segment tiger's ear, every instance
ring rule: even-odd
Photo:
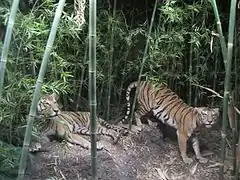
[[[59,95],[54,92],[55,93],[53,93],[49,96],[53,97],[57,102],[59,99]]]
[[[217,113],[219,113],[219,108],[214,108],[213,111]]]
[[[204,108],[198,107],[193,108],[196,110],[197,110],[198,113],[202,113],[203,109]]]
[[[203,114],[203,115],[207,114],[208,108],[204,107],[195,107],[195,108],[199,114]]]

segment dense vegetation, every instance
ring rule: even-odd
[[[219,105],[219,99],[208,98],[209,93],[190,84],[194,83],[214,89],[222,95],[225,71],[220,48],[218,38],[212,35],[212,31],[216,33],[211,4],[207,1],[201,1],[192,5],[187,4],[180,0],[173,0],[159,3],[151,36],[149,52],[142,79],[149,79],[159,82],[165,82],[187,102],[193,105]],[[22,146],[23,134],[36,80],[48,36],[56,6],[54,1],[48,0],[41,1],[23,1],[20,10],[17,15],[8,60],[4,86],[3,100],[0,105],[0,123],[1,127],[0,138],[1,142],[0,155],[0,171],[4,172],[18,164],[18,150],[13,152],[12,146]],[[99,3],[97,21],[97,83],[98,111],[100,115],[106,116],[107,96],[110,90],[111,97],[110,104],[110,112],[121,115],[125,112],[124,100],[125,90],[130,82],[136,80],[138,76],[152,11],[144,11],[152,8],[153,3],[148,7],[136,7],[136,2],[118,4],[115,17],[112,16],[113,12],[112,4],[106,1]],[[42,89],[42,93],[56,92],[60,94],[65,109],[77,110],[88,109],[87,95],[88,87],[88,38],[87,8],[85,13],[86,23],[80,30],[73,19],[73,3],[69,0],[65,7],[56,38]],[[8,19],[10,5],[9,1],[5,0],[0,3],[0,23],[2,21],[0,38]],[[233,73],[232,83],[236,90],[238,66],[236,66],[238,56],[236,51],[234,55]],[[112,31],[112,25],[114,30],[112,69],[110,64],[111,54],[110,48]],[[109,80],[112,86],[107,89]],[[34,128],[33,135],[38,131]]]

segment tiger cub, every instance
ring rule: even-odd
[[[47,125],[47,128],[44,136],[49,140],[49,136],[56,136],[69,142],[75,144],[82,146],[84,148],[89,149],[91,146],[90,142],[82,136],[85,135],[90,136],[90,112],[82,112],[60,111],[59,105],[57,102],[58,98],[57,94],[54,93],[52,94],[41,97],[37,105],[37,113],[39,118],[43,118],[49,121]],[[108,136],[112,138],[114,144],[117,143],[121,135],[126,135],[127,131],[122,128],[118,126],[112,125],[100,118],[97,118],[96,129],[96,135],[103,135]],[[103,148],[97,145],[98,151]]]
[[[161,84],[155,84],[145,81],[140,82],[139,95],[137,100],[138,108],[135,113],[135,117],[136,125],[140,127],[142,126],[141,118],[146,116],[148,114],[152,114],[155,120],[159,121],[172,127],[176,129],[177,131],[178,142],[182,159],[185,163],[190,164],[193,160],[187,156],[186,149],[187,145],[187,141],[191,136],[192,145],[197,158],[201,163],[206,163],[207,159],[202,157],[199,146],[199,142],[196,135],[195,135],[198,128],[202,126],[208,128],[215,124],[219,115],[219,108],[209,108],[205,107],[195,108],[188,105],[175,93],[165,85]],[[137,82],[132,82],[128,87],[126,93],[127,106],[127,110],[126,114],[124,118],[121,122],[125,122],[128,118],[130,114],[130,94],[132,89],[137,87]]]

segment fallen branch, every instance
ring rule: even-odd
[[[218,97],[222,99],[223,99],[223,96],[222,96],[218,93],[212,89],[206,87],[193,83],[192,85],[199,87],[208,91],[209,91],[215,95],[217,95],[214,97]],[[237,114],[240,115],[240,110],[236,107],[234,105],[234,108]],[[230,102],[229,103],[230,105]]]
[[[215,97],[218,97],[222,99],[223,99],[223,96],[222,96],[218,93],[212,89],[206,87],[193,83],[192,85],[202,88],[211,92],[217,96]]]

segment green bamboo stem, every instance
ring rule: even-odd
[[[232,146],[233,147],[232,149],[233,163],[232,161],[233,165],[233,175],[235,175],[237,167],[237,164],[236,159],[237,161],[236,155],[236,151],[237,145],[236,147],[237,141],[237,116],[235,111],[234,116],[233,122],[232,135],[233,133]],[[234,86],[236,89],[233,94],[234,100],[233,98],[233,103],[236,102],[237,92],[236,93],[237,87],[237,78],[238,80],[237,75],[237,48],[235,48],[234,51],[234,69],[235,77],[234,82],[235,86]],[[234,43],[234,47],[237,47],[237,28],[235,25],[235,29],[234,33],[235,35],[234,38],[235,36]],[[234,105],[235,107],[235,104]]]
[[[216,89],[217,80],[217,76],[218,62],[218,57],[219,49],[217,46],[216,53],[214,55],[215,63],[214,68],[214,72],[213,87],[214,92]],[[212,108],[214,104],[214,97],[212,97],[211,104]]]
[[[96,94],[96,9],[97,3],[96,5],[96,0],[92,0],[90,1],[89,2],[89,96],[90,116],[91,137],[91,163],[92,179],[95,180],[96,178],[97,169],[96,162],[96,154],[97,156],[96,147],[96,114],[97,116],[96,109],[97,105]]]
[[[222,29],[222,27],[219,15],[217,6],[216,1],[217,0],[210,0],[213,8],[215,19],[217,26],[217,30],[219,34],[219,37],[222,51],[223,61],[224,59],[225,70],[227,69],[226,64],[227,66],[227,48],[223,34]]]
[[[148,47],[149,45],[150,37],[152,30],[152,28],[154,20],[156,10],[158,2],[158,0],[155,0],[155,3],[151,19],[150,27],[149,28],[148,35],[146,43],[143,57],[140,70],[138,78],[138,83],[135,94],[133,103],[131,111],[131,117],[129,123],[129,128],[131,131],[132,124],[132,120],[134,116],[136,101],[139,94],[139,86],[141,79],[142,74],[144,65],[147,58]]]
[[[199,66],[200,62],[199,58],[200,60],[199,53],[198,51],[196,54],[197,61],[196,66],[196,72],[197,78],[199,73]],[[195,87],[195,93],[196,95],[194,99],[194,106],[197,106],[198,101],[198,97],[199,91],[198,87]]]
[[[44,77],[47,67],[48,61],[55,38],[57,30],[57,26],[58,26],[63,9],[65,2],[65,0],[60,0],[58,4],[58,6],[56,10],[55,15],[51,29],[48,39],[40,69],[36,83],[33,97],[31,105],[29,114],[27,120],[27,127],[25,133],[24,141],[23,146],[20,162],[18,174],[18,180],[22,180],[24,179],[25,171],[27,163],[27,157],[29,145],[31,139],[31,135],[34,118],[35,118],[36,114],[37,103],[40,95],[41,87]]]
[[[192,74],[193,58],[193,45],[192,41],[190,41],[190,45],[189,60],[189,75],[190,79],[189,84],[189,93],[188,100],[188,104],[191,105],[192,101]],[[193,25],[194,17],[194,12],[192,12],[192,20],[191,24]],[[190,40],[192,40],[191,38],[190,36]]]
[[[81,69],[82,71],[81,70],[80,83],[78,93],[77,99],[76,103],[77,102],[75,109],[77,111],[79,107],[79,103],[81,96],[83,83],[84,79],[85,71],[86,67],[85,69],[85,64],[87,57],[88,49],[86,45],[83,61],[83,64]],[[87,43],[86,43],[87,45],[89,44]]]
[[[191,42],[190,47],[189,62],[189,75],[190,79],[189,84],[189,89],[188,102],[189,106],[192,102],[192,64],[193,52],[192,47],[193,49],[193,45]]]
[[[236,155],[236,151],[237,145],[236,147],[237,141],[237,120],[236,111],[234,114],[234,118],[232,122],[232,132],[233,136],[232,143],[232,153],[233,159],[232,157],[233,170],[232,174],[235,175],[237,167],[235,166],[237,166],[236,159],[237,161]],[[235,102],[235,99],[234,100]]]
[[[235,176],[234,176],[235,180],[239,180],[240,162],[239,163],[237,163],[236,172],[235,172]],[[238,136],[238,147],[240,145],[240,132]],[[236,152],[239,153],[239,152]],[[238,151],[240,151],[238,150]],[[239,154],[238,154],[239,155]]]
[[[223,177],[224,171],[225,154],[226,146],[226,137],[227,119],[227,115],[228,103],[230,87],[231,68],[232,64],[233,39],[234,35],[235,20],[236,12],[236,6],[237,0],[231,0],[230,16],[229,21],[228,41],[227,58],[227,66],[225,78],[224,83],[224,93],[223,104],[222,131],[222,135],[221,154],[221,160],[222,166],[220,166],[220,176],[219,176],[221,180],[225,177]]]
[[[83,83],[84,79],[85,71],[86,67],[85,69],[84,64],[81,69],[80,81],[79,90],[78,88],[78,93],[76,94],[78,94],[76,102],[78,102],[76,104],[75,111],[78,111],[79,107],[79,103],[81,98],[82,90]]]
[[[6,33],[2,50],[0,65],[0,98],[1,100],[3,90],[4,78],[5,70],[7,61],[7,57],[11,40],[13,26],[14,26],[15,19],[19,4],[19,0],[14,0],[12,5],[8,22],[7,29]]]
[[[123,86],[125,78],[125,76],[122,76],[121,81],[120,90],[118,102],[117,108],[119,112],[120,109],[121,99]],[[130,14],[131,14],[131,19],[130,28],[128,29],[132,29],[133,24],[134,20],[134,14],[136,2],[136,0],[135,0],[133,1],[132,2],[132,6],[133,8]],[[130,46],[128,46],[127,51],[125,54],[124,59],[123,57],[123,62],[125,62],[127,61],[127,57],[128,57],[130,51],[131,51],[133,43],[132,42]],[[122,66],[123,72],[125,72],[125,63]],[[117,65],[116,67],[118,67]]]
[[[111,29],[111,35],[110,44],[109,61],[108,78],[108,87],[107,100],[106,117],[105,116],[106,121],[109,121],[110,107],[111,94],[111,90],[112,76],[111,78],[112,72],[113,55],[114,49],[113,45],[114,37],[114,33],[115,25],[114,23],[116,11],[117,0],[114,0],[113,15],[112,20],[113,21],[108,24],[112,26]],[[109,28],[110,30],[110,27]]]

